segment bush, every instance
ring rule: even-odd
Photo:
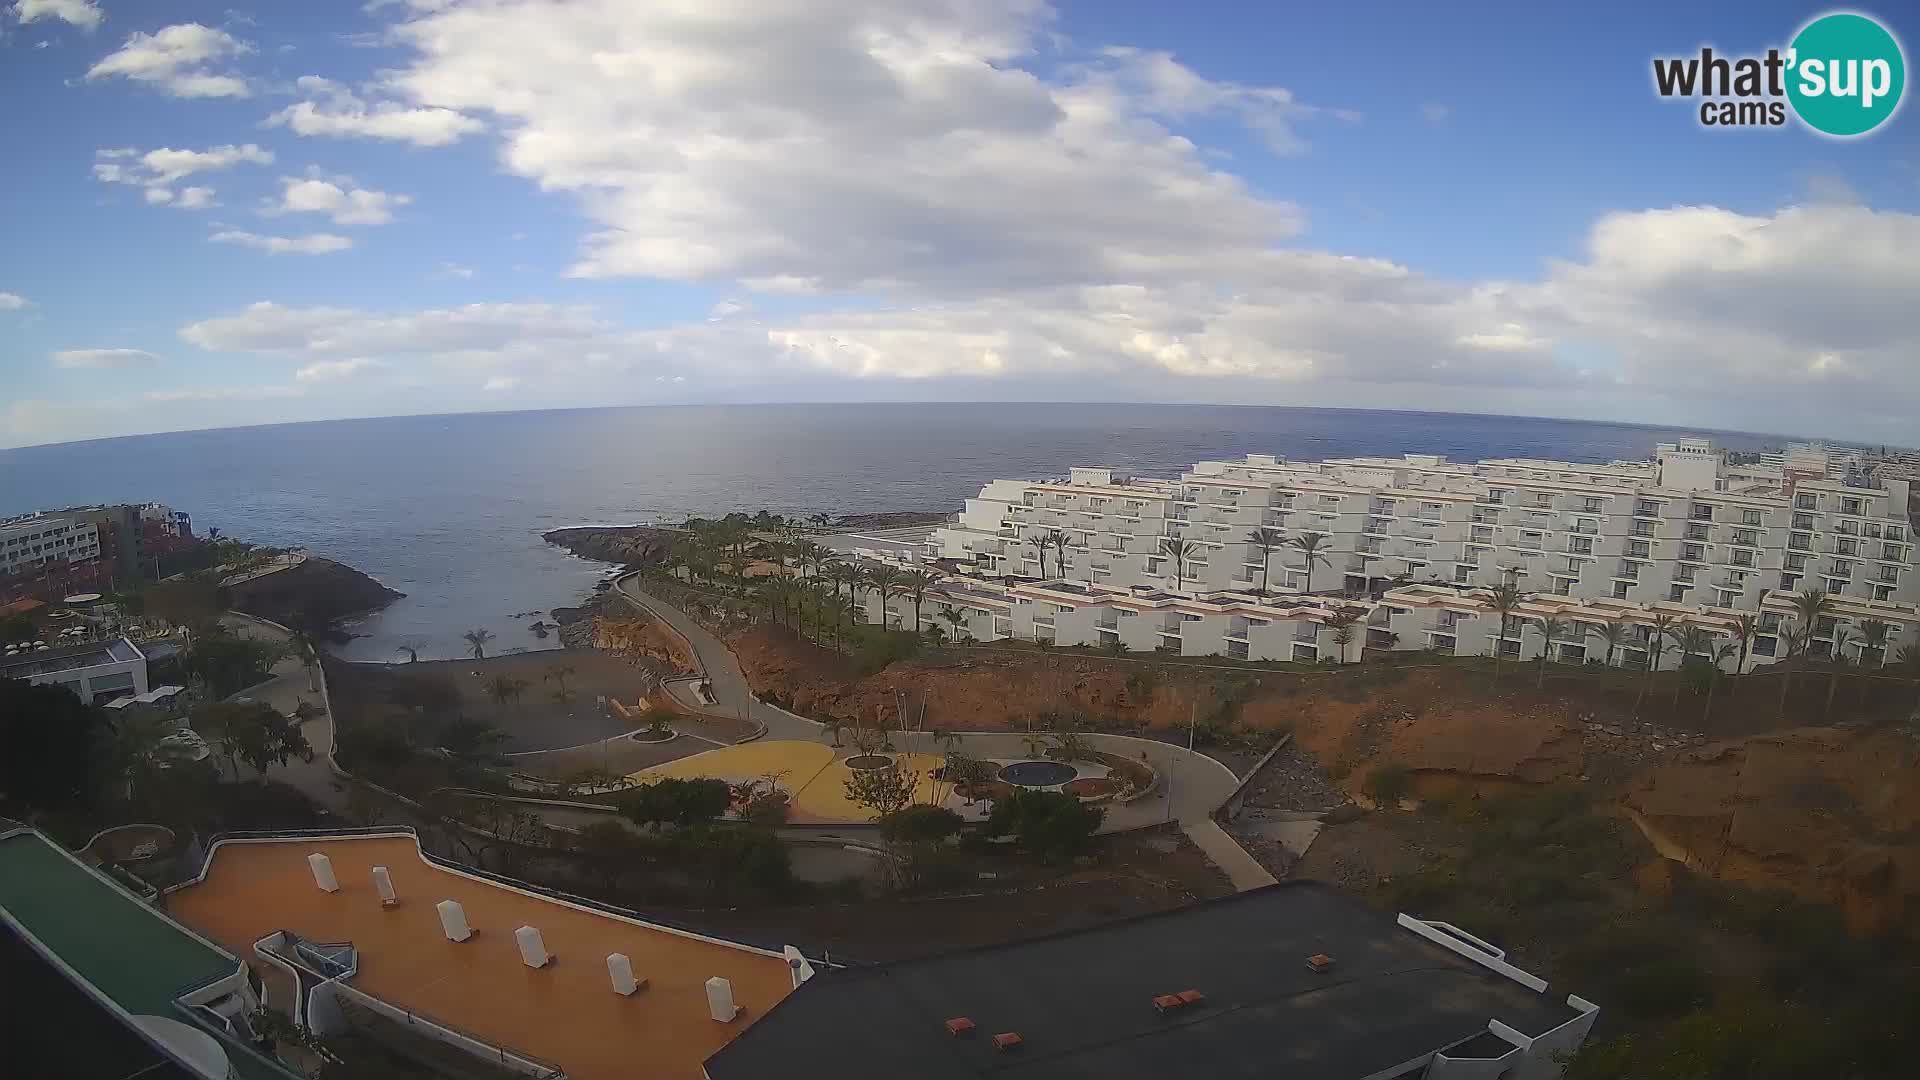
[[[732,790],[726,782],[713,779],[691,779],[665,778],[633,789],[620,795],[617,805],[622,813],[637,824],[670,824],[685,828],[715,821],[725,814],[732,802]]]
[[[1411,786],[1409,770],[1403,765],[1388,763],[1373,768],[1365,783],[1365,790],[1378,807],[1387,808],[1394,807],[1409,793]]]
[[[957,813],[943,807],[922,804],[911,806],[884,816],[879,820],[881,836],[890,843],[917,844],[934,844],[942,842],[957,834],[965,823]]]
[[[1631,1017],[1646,1020],[1672,1018],[1707,1003],[1713,994],[1710,977],[1696,962],[1685,956],[1666,956],[1656,958],[1628,969],[1615,980],[1607,1000]]]
[[[1103,812],[1070,795],[1058,792],[1021,789],[996,801],[986,826],[987,835],[998,836],[1012,834],[1027,851],[1048,862],[1076,855],[1086,848],[1103,820]]]

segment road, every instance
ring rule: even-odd
[[[292,715],[302,703],[313,705],[318,713],[303,723],[302,731],[315,752],[312,760],[290,759],[286,765],[270,765],[265,777],[298,789],[315,803],[335,813],[344,813],[348,802],[345,785],[332,774],[326,760],[334,745],[334,721],[322,681],[319,690],[312,689],[316,677],[300,659],[289,655],[274,666],[269,680],[236,694],[234,698],[266,703],[285,715]],[[249,616],[231,613],[222,617],[222,625],[237,636],[287,647],[288,634],[275,626]]]

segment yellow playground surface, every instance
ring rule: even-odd
[[[846,756],[857,752],[849,748],[837,749],[819,743],[773,739],[720,748],[644,769],[629,776],[638,783],[669,777],[681,779],[711,778],[736,783],[769,777],[792,797],[789,820],[798,823],[868,822],[876,815],[846,799],[843,785],[851,772],[843,762]],[[951,786],[931,779],[931,772],[943,763],[940,756],[914,753],[887,753],[903,769],[916,775],[915,803],[942,804],[951,794]]]

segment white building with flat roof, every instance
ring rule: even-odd
[[[1277,660],[1328,654],[1321,630],[1254,631],[1279,624],[1326,623],[1303,608],[1359,606],[1373,647],[1433,648],[1429,623],[1410,624],[1414,609],[1438,605],[1434,617],[1455,626],[1479,618],[1467,597],[1508,581],[1576,623],[1649,622],[1657,612],[1680,613],[1716,633],[1730,630],[1742,612],[1777,614],[1787,594],[1818,588],[1830,594],[1838,625],[1887,624],[1895,638],[1920,624],[1908,479],[1842,480],[1762,463],[1733,465],[1706,439],[1661,443],[1650,461],[1591,463],[1514,458],[1459,463],[1431,454],[1293,462],[1269,454],[1198,463],[1175,479],[1145,479],[1104,468],[1078,467],[1053,480],[994,480],[926,540],[922,556],[995,596],[966,601],[975,637],[1023,636],[1066,643],[1166,647],[1169,630],[1179,629],[1179,650]],[[1159,598],[1153,635],[1122,629],[1149,597]],[[1475,631],[1442,643],[1465,653],[1508,647]],[[1755,640],[1752,663],[1768,662],[1779,643]],[[1039,595],[1063,587],[1086,591],[1075,604]],[[1049,604],[1038,623],[1021,608]],[[1436,597],[1463,597],[1448,609]],[[1101,611],[1082,615],[1092,597]]]
[[[130,640],[120,637],[78,645],[25,650],[0,656],[0,678],[25,680],[31,683],[66,685],[85,703],[103,704],[122,697],[143,695],[149,692],[146,656]]]

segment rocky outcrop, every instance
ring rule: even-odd
[[[877,513],[845,515],[834,519],[832,527],[844,530],[866,530],[940,524],[950,515],[945,512],[885,512]]]
[[[668,555],[678,531],[647,526],[590,527],[560,528],[544,533],[543,540],[585,558],[612,563],[634,566],[660,561]]]
[[[1805,728],[1707,745],[1634,778],[1624,800],[1632,818],[1663,853],[1709,876],[1764,888],[1785,889],[1803,897],[1837,905],[1860,933],[1920,925],[1920,782],[1913,744],[1895,734],[1857,729]]]
[[[229,586],[227,603],[230,608],[287,625],[328,624],[381,609],[405,595],[386,587],[364,573],[335,561],[311,556],[296,565]]]

